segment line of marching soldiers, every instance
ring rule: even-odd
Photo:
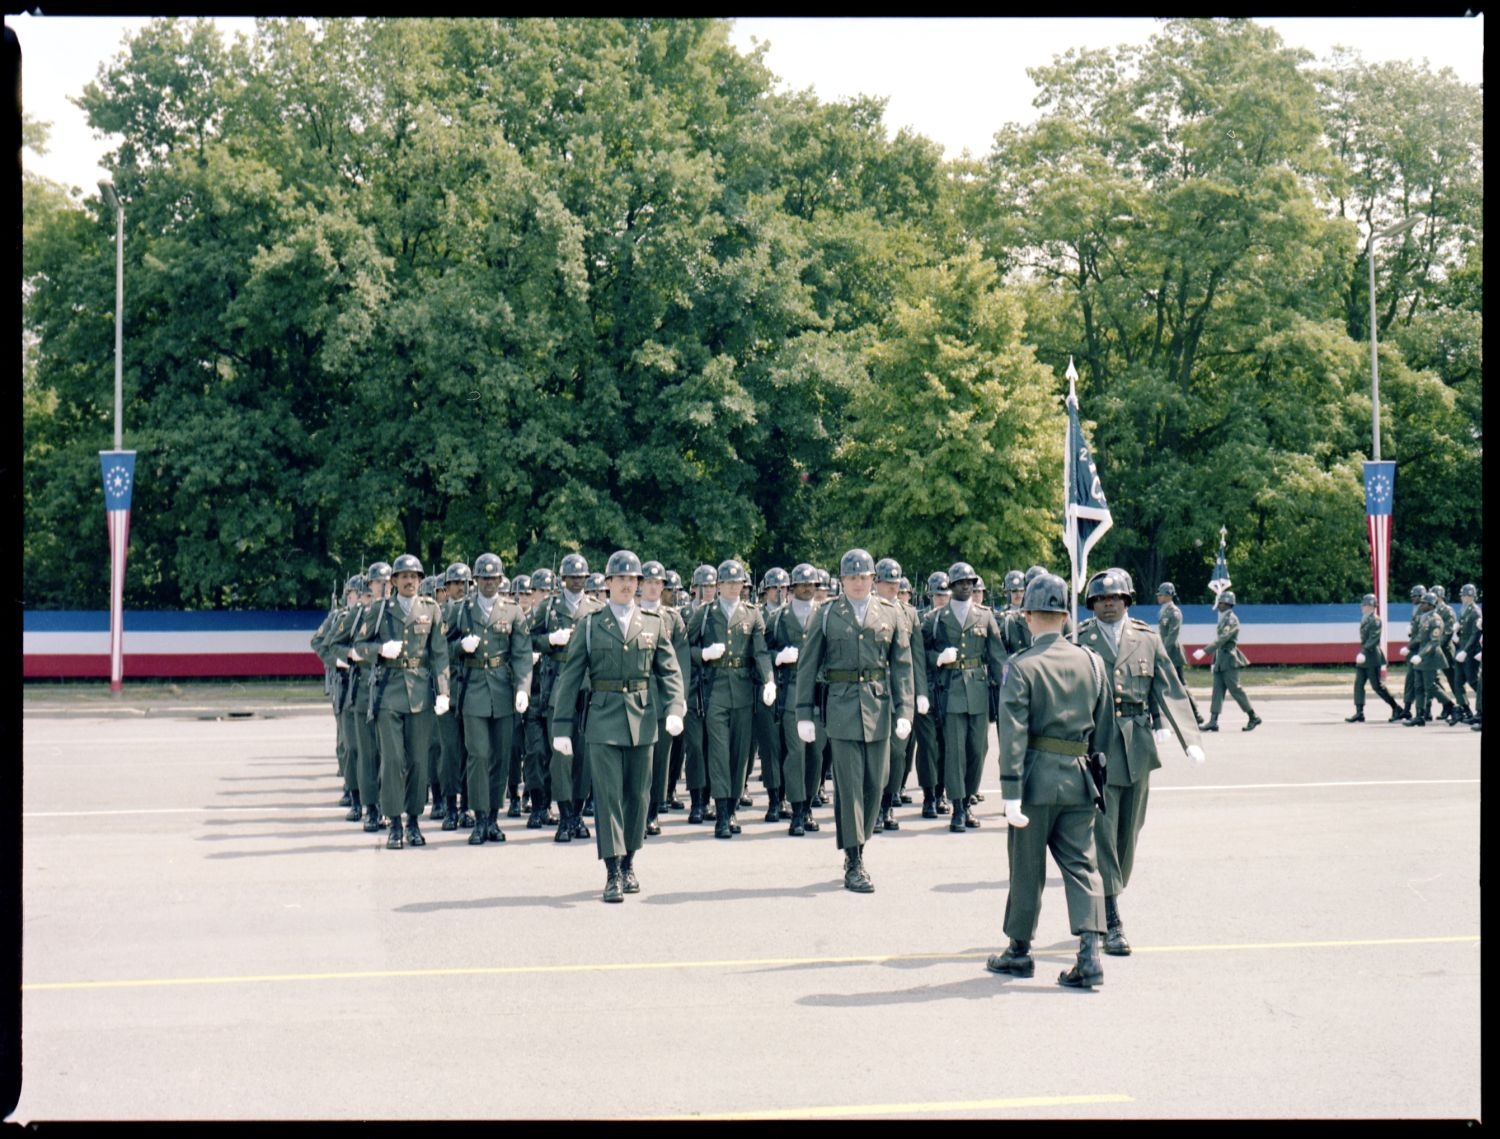
[[[1375,595],[1366,593],[1361,602],[1360,646],[1355,656],[1354,713],[1345,722],[1363,722],[1366,684],[1391,708],[1390,722],[1400,722],[1409,727],[1425,726],[1433,717],[1432,706],[1435,700],[1443,710],[1440,717],[1450,725],[1469,724],[1474,731],[1482,729],[1482,612],[1477,602],[1477,587],[1470,582],[1460,588],[1461,608],[1457,614],[1447,602],[1444,586],[1413,586],[1410,595],[1413,606],[1406,644],[1399,650],[1407,665],[1402,701],[1398,703],[1382,682],[1381,671],[1386,664],[1383,632]],[[1467,692],[1475,694],[1471,708]]]

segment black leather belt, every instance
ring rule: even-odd
[[[1062,740],[1050,737],[1040,736],[1028,736],[1028,749],[1054,754],[1076,757],[1087,755],[1087,745],[1084,741]]]
[[[1144,715],[1148,710],[1146,705],[1142,703],[1123,701],[1116,699],[1115,704],[1116,712],[1128,715]]]
[[[421,658],[398,657],[388,661],[387,666],[393,668],[407,670],[423,667],[426,662]]]
[[[716,660],[703,662],[707,667],[726,668],[741,668],[745,667],[746,662],[745,658],[734,658],[722,657]]]
[[[503,654],[492,657],[482,658],[475,658],[465,662],[467,668],[485,670],[504,665],[506,662],[506,658]]]
[[[591,679],[591,686],[594,691],[620,693],[629,693],[646,691],[651,681],[645,677],[623,680]]]

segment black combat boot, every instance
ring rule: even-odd
[[[419,847],[426,845],[426,841],[419,828],[420,812],[409,814],[406,829],[406,842],[408,846]]]
[[[458,813],[457,822],[458,826],[466,829],[475,826],[475,818],[469,807],[467,792],[461,792],[458,797],[457,809]]]
[[[622,892],[628,894],[640,893],[639,883],[633,869],[633,860],[636,852],[632,852],[621,857],[619,861],[619,866]]]
[[[346,821],[359,822],[363,817],[364,813],[358,790],[355,789],[350,792],[350,807],[345,817]]]
[[[854,892],[869,893],[875,889],[864,869],[862,861],[862,847],[856,846],[845,850],[844,871],[844,887]]]
[[[712,798],[709,787],[703,787],[700,792],[702,798],[704,822],[716,822],[718,815],[717,809],[720,800]]]
[[[607,874],[607,881],[602,896],[603,901],[609,903],[618,903],[623,902],[623,886],[620,869],[620,857],[610,856],[605,859]]]
[[[690,799],[691,803],[688,818],[689,824],[700,824],[704,822],[704,814],[703,793],[697,789],[690,789]]]
[[[508,798],[507,818],[519,818],[522,813],[520,795],[517,788],[513,787],[509,789]]]
[[[370,803],[366,808],[366,812],[365,821],[363,825],[363,830],[371,833],[381,831],[380,812],[378,806]]]
[[[820,825],[813,816],[813,804],[810,800],[804,807],[802,824],[805,831],[809,833],[814,833],[820,831]]]
[[[445,799],[444,812],[442,818],[441,830],[452,831],[458,829],[459,821],[456,795],[447,795]]]
[[[352,795],[350,789],[345,788],[339,800],[338,805],[342,807],[349,807],[352,802]]]
[[[591,793],[583,802],[579,811],[579,817],[595,817],[593,796]]]
[[[1103,972],[1099,954],[1100,933],[1093,931],[1087,931],[1080,935],[1080,945],[1075,965],[1069,970],[1059,974],[1058,983],[1064,987],[1083,988],[1090,988],[1103,983]]]
[[[1030,953],[1030,941],[1011,938],[1003,954],[988,956],[986,963],[987,970],[995,973],[1027,978],[1034,976],[1034,961]]]
[[[729,799],[715,799],[716,815],[714,837],[720,839],[728,839],[732,837],[730,825]]]
[[[573,838],[586,840],[592,837],[591,833],[583,818],[581,811],[582,804],[575,798],[571,806],[573,825]]]
[[[882,792],[881,801],[871,830],[871,834],[879,834],[884,828],[884,822],[890,803],[890,792]]]
[[[1123,930],[1123,924],[1118,912],[1117,896],[1106,896],[1105,903],[1107,930],[1103,945],[1105,954],[1117,956],[1127,956],[1131,954],[1131,948]]]
[[[484,844],[487,838],[487,827],[482,823],[472,829],[468,842],[471,845],[480,845]],[[456,829],[456,823],[454,828],[448,828],[446,817],[444,823],[444,829]]]
[[[1208,722],[1204,723],[1200,729],[1204,732],[1218,732],[1220,729],[1216,718],[1211,718]]]
[[[1387,722],[1398,722],[1405,719],[1405,712],[1401,706],[1392,699],[1387,701],[1391,709],[1391,715]]]
[[[780,818],[780,804],[782,796],[782,789],[776,788],[768,790],[768,805],[764,818],[764,822],[777,822]]]
[[[476,821],[475,831],[484,830],[486,841],[493,843],[504,842],[507,838],[498,825],[499,807],[492,807],[487,814],[487,819]]]
[[[938,784],[935,788],[935,810],[938,815],[945,815],[950,813],[950,806],[945,793],[945,789],[942,784]]]
[[[1264,721],[1251,711],[1248,721],[1241,730],[1247,732],[1252,731]]]
[[[443,793],[440,783],[433,781],[430,785],[431,807],[429,818],[434,820],[442,818],[445,810]]]
[[[900,830],[900,825],[894,814],[894,808],[900,800],[899,794],[892,793],[884,808],[882,820],[883,828],[890,831]]]
[[[1357,708],[1353,715],[1346,717],[1344,722],[1351,723],[1365,722],[1365,717],[1362,708]]]
[[[650,836],[659,836],[661,832],[659,821],[660,806],[653,800],[648,807],[648,814],[645,826],[645,835]]]
[[[558,805],[559,819],[553,842],[562,843],[570,842],[574,836],[574,827],[571,812],[571,801],[564,802],[560,801]]]
[[[935,796],[931,788],[923,788],[923,794],[922,817],[925,819],[933,819],[937,818],[936,802]]]
[[[806,834],[803,823],[806,807],[805,803],[792,803],[792,815],[788,831],[788,835],[800,837]]]
[[[403,831],[399,814],[392,819],[386,845],[386,849],[400,849],[404,848]]]

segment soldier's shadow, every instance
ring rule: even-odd
[[[483,898],[409,903],[392,908],[394,913],[417,913],[422,914],[445,911],[529,908],[571,909],[577,904],[585,902],[599,902],[601,890],[589,890],[565,895],[493,897]]]
[[[731,901],[774,898],[813,897],[826,893],[833,893],[843,888],[840,881],[829,880],[800,886],[774,886],[697,891],[680,891],[668,893],[644,895],[641,900],[646,904],[665,905],[675,905],[698,902]]]
[[[1033,956],[1037,957],[1035,977],[1025,978],[989,973],[981,962],[975,962],[977,976],[944,984],[918,986],[897,990],[883,990],[860,993],[814,993],[798,998],[796,1003],[810,1007],[853,1008],[919,1004],[950,1000],[987,1000],[1002,991],[1009,995],[1041,996],[1079,991],[1059,987],[1049,971],[1052,962],[1041,958],[1056,958],[1061,973],[1072,959],[1077,946],[1069,943],[1033,949]],[[930,960],[916,961],[895,960],[881,963],[883,967],[896,969],[929,968],[935,965],[947,965],[951,960]],[[973,950],[962,953],[966,958]]]

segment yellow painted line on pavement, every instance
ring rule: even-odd
[[[811,1107],[725,1113],[646,1117],[649,1122],[759,1120],[819,1118],[840,1118],[852,1116],[909,1115],[939,1112],[969,1112],[993,1110],[1057,1107],[1135,1102],[1131,1096],[1110,1093],[1070,1095],[1013,1097],[973,1100]]]
[[[22,992],[353,980],[558,974],[594,972],[628,972],[870,964],[983,960],[989,952],[894,955],[863,955],[820,957],[727,959],[700,961],[628,962],[413,969],[168,978],[149,978],[95,981],[42,982],[22,984]],[[1465,943],[1479,943],[1479,935],[1178,946],[1133,946],[1134,954],[1224,951],[1315,949]],[[1033,949],[1033,956],[1071,959],[1077,951],[1070,946],[1052,950]]]

